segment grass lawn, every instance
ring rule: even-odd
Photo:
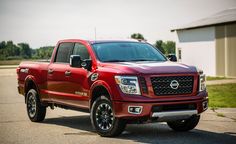
[[[38,61],[41,59],[20,59],[18,60],[0,60],[0,65],[18,65],[23,61]]]
[[[0,60],[0,65],[19,65],[22,60]]]
[[[218,80],[229,79],[231,78],[221,77],[213,77],[207,76],[207,81]]]
[[[207,90],[209,95],[209,106],[212,107],[227,107],[236,108],[236,84],[225,84],[221,85],[213,85],[207,86]]]

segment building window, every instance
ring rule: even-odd
[[[182,53],[181,48],[178,48],[178,59],[181,60],[182,58]]]

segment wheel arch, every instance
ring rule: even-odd
[[[91,109],[93,102],[100,96],[102,95],[100,94],[103,94],[108,97],[108,99],[112,100],[113,99],[112,94],[110,87],[106,82],[102,81],[97,81],[91,86],[90,93],[89,108]]]
[[[34,89],[36,90],[39,95],[39,89],[36,83],[36,79],[31,75],[30,75],[25,78],[24,91],[25,101],[26,103],[26,97],[29,90],[33,88]]]

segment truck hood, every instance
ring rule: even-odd
[[[167,61],[165,62],[160,62],[146,61],[144,62],[125,62],[107,63],[103,63],[101,66],[107,70],[105,71],[110,71],[118,73],[131,74],[162,74],[181,73],[196,73],[197,71],[196,67],[174,62]]]

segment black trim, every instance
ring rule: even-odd
[[[43,101],[42,103],[48,106],[52,106],[59,107],[59,108],[72,110],[88,113],[90,113],[90,109],[88,108],[78,107],[64,104],[58,103],[60,102],[54,102],[56,103],[49,101]]]
[[[163,105],[153,106],[152,108],[152,112],[162,112],[171,111],[186,110],[196,110],[197,108],[197,104],[195,103],[188,103],[186,104],[177,104]]]
[[[140,82],[140,86],[142,93],[147,94],[148,94],[148,89],[145,78],[143,77],[139,77]]]

